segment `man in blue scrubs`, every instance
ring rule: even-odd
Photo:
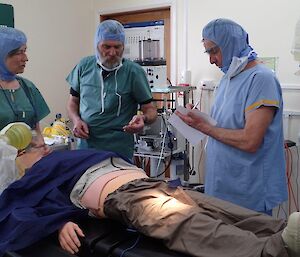
[[[141,66],[129,60],[122,58],[124,49],[125,33],[122,24],[114,20],[107,20],[100,23],[97,29],[95,37],[95,55],[83,58],[74,68],[68,76],[67,80],[70,85],[70,96],[67,107],[69,116],[74,125],[73,131],[75,136],[79,138],[78,143],[78,149],[92,148],[100,150],[114,151],[132,159],[134,147],[134,141],[133,134],[139,132],[143,129],[145,123],[151,123],[156,119],[157,115],[156,109],[152,103],[152,96],[146,75]],[[138,106],[143,114],[137,114]]]
[[[210,63],[219,67],[224,74],[218,87],[211,115],[217,122],[217,126],[212,126],[202,119],[192,114],[184,115],[177,113],[186,123],[209,136],[206,153],[205,193],[260,212],[271,214],[272,209],[287,199],[287,186],[285,174],[285,166],[282,118],[283,106],[281,87],[274,73],[262,64],[257,61],[257,55],[249,44],[247,32],[238,24],[228,19],[217,19],[208,23],[204,28],[202,33],[205,52],[209,55]]]

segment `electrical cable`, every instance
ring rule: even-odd
[[[286,169],[286,173],[288,192],[288,200],[285,202],[279,205],[277,211],[277,218],[282,218],[279,216],[281,211],[284,215],[286,219],[287,219],[292,210],[293,212],[295,207],[299,212],[299,167],[299,151],[297,145],[295,149],[295,151],[291,151],[295,148],[289,148],[286,143],[285,145],[285,149]],[[295,165],[294,155],[296,154],[297,156],[296,164]],[[296,188],[296,195],[295,192],[295,186]]]
[[[165,140],[167,133],[167,126],[166,129],[164,133],[162,142],[161,147],[160,156],[159,154],[159,159],[156,169],[155,174],[157,174],[161,163],[162,158],[163,160],[163,156],[165,145]],[[162,114],[161,116],[162,120],[164,123],[165,125],[164,115]],[[163,174],[160,174],[155,176],[156,178],[160,176],[161,175]]]
[[[199,178],[199,182],[200,180],[200,168],[201,162],[205,152],[207,144],[208,139],[207,137],[203,140],[201,142],[201,146],[199,147],[201,147],[199,159],[198,164]],[[204,141],[205,139],[205,142],[203,146],[203,141]]]
[[[163,155],[165,146],[165,140],[167,133],[167,131],[165,131],[162,142],[161,150],[158,163],[157,165],[155,174],[157,174],[160,166],[161,160],[163,159]],[[156,175],[156,177],[158,177],[161,175]]]
[[[288,212],[290,215],[291,211],[291,187],[290,176],[291,178],[290,171],[290,152],[288,151],[288,147],[286,148],[287,156],[287,165],[286,169],[287,175],[286,173],[287,178],[288,188]]]
[[[170,161],[168,163],[165,167],[164,171],[157,175],[156,178],[157,178],[164,174],[168,169],[170,167],[171,161],[172,160],[170,156]]]
[[[168,164],[166,165],[164,170],[160,174],[156,175],[156,178],[160,177],[162,175],[167,171],[171,164],[173,155],[173,147],[174,147],[172,142],[171,133],[168,128],[165,118],[165,117],[162,116],[162,119],[166,130],[164,135],[166,135],[167,134],[169,138],[171,144],[169,148],[170,148],[171,153],[170,154],[170,160]],[[162,148],[163,146],[164,148],[165,143],[164,141]]]
[[[299,212],[299,204],[296,199],[294,191],[292,182],[291,181],[291,186],[292,198],[297,212],[298,210]],[[292,179],[293,177],[292,178],[293,173],[293,162],[294,164],[293,160],[293,156],[291,151],[290,148],[288,149],[290,154],[291,159],[290,168],[291,166],[290,175]],[[297,174],[296,175],[297,177]]]
[[[189,170],[189,175],[195,175],[196,173],[194,167],[194,162],[195,156],[194,158],[195,152],[195,148],[196,147],[192,146],[192,165]]]
[[[290,196],[291,192],[290,191],[290,179],[289,168],[290,164],[288,163],[290,163],[289,156],[288,147],[285,143],[285,149],[286,149],[285,153],[286,165],[286,176],[287,180],[288,196],[288,212],[290,215],[290,199],[291,201]]]
[[[136,247],[141,237],[141,235],[139,234],[136,240],[133,245],[123,250],[120,256],[121,257],[123,257],[127,251],[131,250]]]
[[[168,77],[167,80],[169,83],[171,87],[173,87],[172,83]]]
[[[285,207],[284,209],[281,203],[278,208],[277,213],[276,215],[278,215],[275,217],[280,218],[279,216],[280,210],[282,210],[285,216],[286,221],[288,218],[288,216],[285,210]]]
[[[297,155],[296,170],[296,189],[297,201],[299,207],[299,153],[297,145],[296,147]]]
[[[297,194],[295,198],[295,195],[293,187],[294,187],[293,183],[293,178],[295,178],[296,176],[295,182],[297,191],[295,192],[298,193],[298,171],[296,168],[296,175],[295,175],[293,156],[292,152],[289,147],[288,150],[290,154],[291,161],[290,166],[290,182],[292,197],[293,202],[297,212],[298,210],[299,212],[299,207],[298,196]],[[294,177],[293,175],[294,173]],[[298,165],[298,162],[297,163]]]
[[[204,151],[204,147],[206,147],[206,143],[203,148],[202,143],[204,142],[202,141],[201,140],[200,153],[198,164],[198,169],[199,175],[200,177],[200,165],[203,155]],[[200,112],[202,108],[203,94],[203,89],[201,86],[200,93],[199,110]],[[194,156],[193,157],[192,155],[193,168],[194,170]],[[193,155],[194,155],[194,151],[193,151]],[[192,149],[194,150],[194,148]]]
[[[203,98],[202,100],[203,92],[203,88],[201,88],[200,91],[200,100],[199,109],[201,112],[202,107],[201,109],[202,105],[202,102]]]
[[[296,203],[296,199],[294,191],[292,181],[291,183],[291,187],[292,197],[296,210],[299,211],[299,207],[297,201]],[[293,171],[293,158],[291,150],[289,149],[290,154],[291,158],[291,177],[292,179]]]
[[[292,153],[290,149],[287,145],[285,145],[286,151],[286,174],[287,178],[288,194],[288,210],[290,215],[292,211],[292,205],[293,203],[297,211],[299,211],[299,204],[297,200],[296,202],[296,199],[293,187],[292,181],[291,181],[293,177],[292,178],[293,172],[293,160]]]

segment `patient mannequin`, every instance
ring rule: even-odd
[[[194,256],[209,257],[219,256],[226,257],[238,256],[249,257],[293,257],[300,256],[300,212],[295,212],[290,216],[288,224],[283,220],[275,219],[267,215],[255,212],[192,190],[186,190],[180,187],[170,187],[167,182],[148,178],[142,170],[120,158],[113,156],[91,166],[83,173],[74,186],[69,196],[73,204],[79,208],[87,208],[91,215],[101,219],[106,217],[120,221],[146,235],[163,240],[166,246],[170,249]],[[67,221],[59,228],[59,241],[63,249],[73,254],[79,251],[80,244],[79,237],[84,237],[84,233],[76,223],[71,220]],[[35,152],[30,154],[31,160],[21,159],[29,165],[43,161],[42,155]],[[77,151],[71,151],[70,155]]]
[[[43,157],[51,153],[51,151],[49,147],[45,145],[46,146],[35,147],[31,147],[29,150],[19,153],[16,159],[16,165],[19,172],[19,176],[22,177],[25,173],[26,170],[32,167],[32,165],[36,163],[38,161]]]
[[[26,151],[24,150],[18,150],[14,147],[5,143],[5,142],[1,141],[0,144],[0,195],[4,189],[10,184],[16,180],[20,178],[25,174],[25,170],[30,168],[37,161],[51,152],[50,148],[47,146],[32,147],[34,146],[27,147]]]

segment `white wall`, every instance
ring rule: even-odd
[[[282,85],[286,110],[296,111],[300,111],[300,76],[293,75],[298,69],[299,64],[294,59],[290,51],[291,51],[296,23],[300,16],[299,12],[300,8],[300,1],[296,0],[283,1],[279,0],[269,1],[253,0],[246,5],[236,0],[229,0],[225,1],[219,0],[212,1],[190,0],[146,0],[142,1],[136,0],[117,0],[113,1],[107,0],[94,0],[95,11],[104,12],[120,12],[124,11],[142,9],[148,6],[172,5],[177,12],[173,13],[177,16],[170,22],[176,22],[176,48],[172,57],[176,60],[174,69],[176,73],[176,77],[172,80],[173,84],[179,81],[181,72],[185,70],[191,70],[192,76],[192,85],[199,87],[201,80],[218,80],[222,74],[217,67],[210,65],[208,58],[203,52],[201,32],[203,27],[211,20],[219,17],[230,18],[241,24],[249,34],[250,43],[260,57],[278,57],[278,64],[277,75]],[[300,129],[300,116],[290,116],[287,123],[288,127],[285,129],[286,137],[297,142]],[[199,93],[199,89],[195,94]]]
[[[296,23],[300,16],[300,2],[296,0],[282,1],[278,0],[272,1],[267,1],[253,0],[246,6],[234,0],[205,2],[201,1],[191,0],[188,3],[189,16],[188,23],[189,37],[188,51],[187,53],[189,66],[188,68],[192,70],[193,84],[198,86],[201,80],[206,79],[214,79],[219,78],[221,74],[217,68],[211,66],[208,61],[208,57],[202,53],[203,48],[200,43],[201,37],[201,30],[206,23],[212,19],[219,17],[223,17],[232,19],[240,23],[249,34],[250,43],[259,56],[264,57],[278,57],[278,66],[277,75],[282,85],[285,104],[285,110],[300,111],[300,77],[294,74],[298,69],[299,63],[295,61],[290,51],[292,46]],[[290,116],[285,124],[287,125],[285,132],[288,139],[298,142],[298,134],[300,131],[300,116]]]
[[[171,22],[175,23],[175,28],[171,33],[173,47],[171,51],[174,62],[172,83],[176,84],[182,71],[188,69],[192,72],[192,84],[198,87],[201,80],[206,79],[218,80],[222,73],[215,67],[210,65],[207,57],[203,52],[203,47],[201,41],[201,31],[204,25],[212,19],[219,17],[231,18],[244,26],[250,37],[250,43],[260,56],[274,56],[279,58],[277,74],[284,88],[285,109],[295,111],[300,111],[300,82],[300,77],[293,75],[299,65],[293,58],[290,52],[297,20],[300,16],[300,1],[296,0],[283,1],[279,0],[268,1],[252,0],[247,6],[239,1],[233,0],[224,1],[220,0],[211,1],[191,0],[103,0],[50,0],[0,0],[1,3],[13,4],[15,12],[15,26],[25,32],[28,37],[28,47],[29,61],[25,71],[24,76],[32,80],[39,88],[47,100],[52,112],[45,121],[50,122],[54,117],[55,113],[60,112],[65,115],[65,108],[68,95],[68,88],[65,77],[80,58],[86,55],[93,54],[93,35],[99,19],[99,13],[118,12],[170,5],[172,10]],[[300,129],[300,117],[291,117],[288,122],[287,137],[297,142],[297,136]],[[288,85],[291,89],[285,89]]]
[[[142,1],[136,0],[117,0],[113,1],[107,0],[94,0],[95,10],[109,13],[141,9],[152,5],[156,6],[163,5],[172,5],[174,18],[171,15],[171,23],[176,21],[176,42],[172,57],[175,62],[176,67],[172,67],[177,74],[172,82],[174,84],[179,83],[181,71],[190,70],[192,75],[192,85],[197,86],[196,95],[199,99],[200,91],[200,81],[205,80],[219,80],[222,74],[217,67],[210,65],[207,55],[203,53],[204,49],[201,40],[202,40],[201,33],[203,27],[211,20],[217,18],[227,18],[232,19],[241,24],[249,34],[250,43],[259,56],[264,57],[278,57],[278,65],[277,74],[283,88],[283,93],[286,110],[300,113],[300,76],[293,75],[298,69],[299,64],[293,58],[290,51],[292,46],[295,28],[297,21],[300,17],[300,0],[294,0],[283,1],[279,0],[267,1],[255,0],[245,3],[235,0],[229,0],[225,1],[221,0],[210,1],[192,0],[146,0]],[[288,116],[285,120],[285,137],[298,143],[298,134],[300,131],[300,116]],[[211,104],[211,100],[212,92],[205,91],[203,95],[207,105]],[[195,164],[199,162],[197,154]],[[171,31],[171,35],[174,35],[174,31]],[[207,106],[204,110],[208,110]]]
[[[69,90],[65,78],[81,57],[88,55],[93,53],[93,25],[94,23],[93,4],[92,0],[66,0],[62,1],[58,0],[5,0],[0,2],[13,5],[15,17],[15,27],[23,31],[28,36],[28,54],[29,60],[23,76],[33,81],[40,90],[45,98],[51,110],[51,114],[42,122],[43,127],[53,121],[56,113],[62,113],[66,118],[66,104]]]
[[[192,0],[183,2],[188,3],[188,45],[187,49],[188,67],[192,72],[192,85],[200,86],[200,80],[210,79],[215,80],[220,78],[221,73],[216,67],[209,64],[208,56],[203,53],[203,47],[201,43],[201,29],[211,20],[220,17],[229,18],[234,20],[242,25],[249,34],[250,44],[260,57],[278,57],[278,65],[277,74],[283,88],[284,106],[285,110],[300,112],[300,76],[293,75],[298,69],[299,64],[293,58],[291,51],[295,29],[296,22],[300,17],[300,1],[296,0],[282,1],[281,0],[267,1],[253,0],[249,2],[245,3],[241,1],[231,0],[223,1],[219,0],[213,1],[203,1]],[[300,131],[300,116],[289,116],[284,119],[285,129],[285,138],[298,142],[298,134]],[[179,57],[182,52],[179,49],[178,53]],[[178,70],[183,69],[178,66]]]
[[[270,56],[279,57],[278,77],[284,83],[300,84],[300,77],[294,76],[292,72],[296,71],[297,65],[290,53],[293,39],[295,26],[298,18],[300,18],[300,2],[296,0],[282,1],[281,0],[267,1],[253,0],[246,5],[234,0],[203,2],[205,1],[189,0],[189,45],[188,51],[189,62],[193,70],[198,70],[197,76],[200,73],[210,75],[212,67],[207,64],[207,57],[201,53],[203,49],[200,43],[201,37],[201,31],[204,25],[209,21],[215,18],[222,17],[232,19],[241,24],[249,34],[250,44],[260,56]],[[199,51],[195,51],[198,47]]]

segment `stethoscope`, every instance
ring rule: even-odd
[[[98,114],[100,115],[104,113],[105,112],[104,99],[106,95],[106,94],[104,91],[104,87],[103,70],[104,70],[108,72],[113,72],[114,70],[115,84],[115,94],[118,98],[118,107],[117,116],[121,115],[120,114],[122,101],[122,96],[118,93],[118,89],[117,74],[119,70],[122,66],[123,65],[122,62],[117,66],[111,69],[106,67],[99,61],[97,61],[97,64],[102,68],[100,72],[100,76],[101,94],[101,112]]]
[[[35,128],[37,121],[37,112],[35,107],[30,96],[28,89],[25,90],[25,88],[20,80],[18,80],[19,84],[20,84],[20,88],[22,88],[32,107],[34,113],[33,118],[34,116],[33,123],[34,124],[30,124],[30,126],[33,130]],[[14,114],[15,118],[15,121],[19,121],[19,116],[16,109],[14,107],[11,100],[10,101],[9,97],[5,91],[5,90],[0,83],[0,88],[3,90],[1,90],[4,95],[7,102],[11,109]],[[22,111],[22,118],[24,119],[26,115],[25,111]],[[9,90],[11,91],[9,92],[15,92],[13,91]]]

